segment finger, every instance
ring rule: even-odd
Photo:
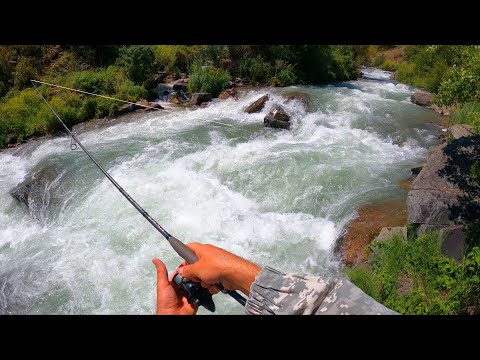
[[[220,288],[216,285],[212,285],[214,286],[209,287],[209,289],[208,289],[211,294],[214,295],[220,292]]]
[[[196,242],[186,244],[187,248],[188,247],[196,254],[199,259],[201,255],[198,253],[201,252],[201,248],[205,246],[206,245]]]
[[[207,289],[211,287],[212,285],[212,283],[208,283],[208,282],[201,281],[200,284],[202,287]]]
[[[178,273],[182,276],[187,278],[191,280],[193,280],[193,278],[199,278],[197,270],[197,264],[199,263],[196,263],[192,265],[186,265],[179,268],[178,269]]]
[[[162,261],[156,258],[152,260],[152,261],[156,268],[157,272],[157,290],[162,290],[168,286],[169,285],[168,274],[166,267]]]

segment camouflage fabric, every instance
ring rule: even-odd
[[[250,289],[250,294],[245,309],[245,314],[270,314],[287,315],[291,314],[304,315],[314,314],[318,315],[331,314],[346,315],[365,315],[370,314],[381,315],[386,314],[390,315],[399,314],[382,305],[366,294],[347,279],[322,278],[318,276],[314,276],[299,274],[286,274],[269,267],[264,267],[257,276]]]

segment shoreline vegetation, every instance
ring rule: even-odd
[[[372,66],[394,72],[394,80],[414,86],[422,90],[413,101],[447,116],[447,134],[442,139],[442,144],[431,149],[423,168],[412,169],[413,182],[409,187],[407,202],[408,218],[402,226],[393,221],[372,236],[371,231],[363,234],[363,243],[355,246],[362,248],[355,254],[341,253],[347,263],[345,270],[352,281],[373,298],[401,314],[480,314],[480,102],[480,47],[436,45],[428,46],[384,46],[373,47],[370,57]],[[369,220],[359,219],[360,223]]]
[[[186,102],[193,93],[208,93],[215,98],[224,90],[246,85],[287,86],[295,84],[322,83],[354,79],[360,75],[359,69],[366,46],[328,45],[323,46],[301,45],[275,45],[267,46],[245,45],[153,45],[107,46],[68,45],[56,46],[0,46],[0,149],[20,143],[29,138],[54,133],[60,129],[52,114],[31,87],[30,78],[85,91],[109,96],[129,101],[152,100],[158,96],[153,90],[160,83],[174,84],[179,91],[179,96],[172,99],[172,103],[178,105]],[[69,127],[85,121],[116,115],[121,111],[121,103],[106,99],[86,96],[67,90],[42,86],[37,87]]]
[[[205,93],[221,98],[245,87],[286,86],[297,84],[317,84],[356,79],[361,76],[360,65],[370,66],[394,72],[394,80],[414,86],[429,94],[429,107],[443,113],[448,110],[447,127],[452,128],[454,124],[468,124],[469,134],[460,136],[449,130],[438,149],[449,159],[454,155],[443,148],[449,144],[478,149],[480,126],[480,46],[419,45],[291,46],[212,45],[198,46],[170,45],[139,46],[13,46],[0,46],[0,150],[42,136],[56,133],[60,130],[49,110],[31,87],[29,80],[34,79],[131,101],[151,101],[159,95],[152,90],[163,83],[175,86],[178,94],[169,100],[174,105],[201,105],[190,99],[194,93]],[[402,314],[479,314],[480,303],[480,155],[474,153],[462,159],[467,165],[456,170],[461,177],[460,184],[467,184],[455,214],[449,213],[448,224],[412,222],[412,206],[407,203],[408,216],[405,221],[405,204],[388,208],[395,220],[389,222],[388,215],[380,218],[376,204],[367,204],[360,213],[375,217],[370,225],[354,220],[349,226],[362,235],[361,243],[354,243],[350,253],[338,242],[335,253],[349,257],[345,271],[352,281],[372,297]],[[122,113],[122,104],[100,98],[93,98],[65,90],[40,86],[40,90],[69,127],[91,120],[114,116]],[[446,226],[461,227],[462,256],[454,258],[444,250],[447,237],[444,231]],[[416,176],[408,190],[414,188],[421,169],[413,169]],[[464,144],[467,135],[471,140],[469,144]],[[451,173],[446,181],[453,181]],[[462,206],[469,208],[463,213]]]

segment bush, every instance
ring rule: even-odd
[[[277,60],[275,64],[275,72],[271,80],[272,86],[289,86],[295,84],[296,77],[293,65],[289,64],[282,60]]]
[[[387,71],[396,71],[398,68],[398,64],[396,64],[393,60],[389,59],[388,59],[384,61],[380,66],[381,69]]]
[[[119,55],[116,62],[116,65],[124,69],[127,76],[136,84],[140,84],[147,80],[152,72],[155,59],[155,53],[152,46],[134,45],[132,46],[124,46],[119,49]]]
[[[0,140],[0,146],[5,148],[4,138],[6,133],[16,133],[21,141],[32,136],[48,134],[62,128],[48,108],[33,89],[26,89],[21,91],[10,91],[7,98],[0,105]],[[120,69],[111,66],[105,70],[95,71],[91,70],[71,73],[65,76],[59,76],[52,81],[60,85],[130,101],[136,101],[145,97],[147,93],[143,87],[136,85],[126,77]],[[112,100],[96,97],[86,96],[64,89],[56,89],[41,85],[39,89],[68,127],[88,119],[113,115],[121,103]]]
[[[211,93],[213,97],[216,97],[221,91],[225,89],[228,84],[230,77],[229,73],[223,69],[216,68],[212,66],[206,65],[202,66],[200,62],[195,62],[192,66],[190,70],[190,75],[189,79],[188,86],[190,92],[204,92]]]
[[[272,65],[266,61],[264,59],[261,55],[258,55],[254,57],[246,57],[241,60],[239,67],[240,76],[248,78],[252,82],[266,83],[270,79],[274,72]]]
[[[369,265],[361,269],[348,269],[347,273],[352,281],[369,295],[379,300],[388,307],[403,314],[459,314],[468,306],[480,306],[480,248],[474,247],[467,253],[463,261],[457,263],[441,254],[440,243],[437,232],[431,232],[407,241],[398,236],[370,246],[378,248],[373,254]]]
[[[373,60],[372,65],[374,67],[378,67],[382,65],[384,63],[385,59],[384,55],[380,55],[378,56]]]
[[[200,50],[199,46],[171,45],[158,45],[154,47],[155,51],[155,66],[157,69],[176,74],[185,73],[188,71],[188,67],[197,56]]]
[[[470,102],[458,106],[453,110],[450,119],[451,122],[455,124],[467,124],[473,127],[478,134],[480,134],[480,102]]]

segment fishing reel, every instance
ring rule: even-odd
[[[212,296],[208,289],[204,288],[198,283],[189,280],[185,278],[178,274],[176,274],[173,279],[173,282],[178,285],[179,289],[186,298],[189,303],[196,306],[202,306],[211,312],[215,312],[215,305],[213,301]]]

